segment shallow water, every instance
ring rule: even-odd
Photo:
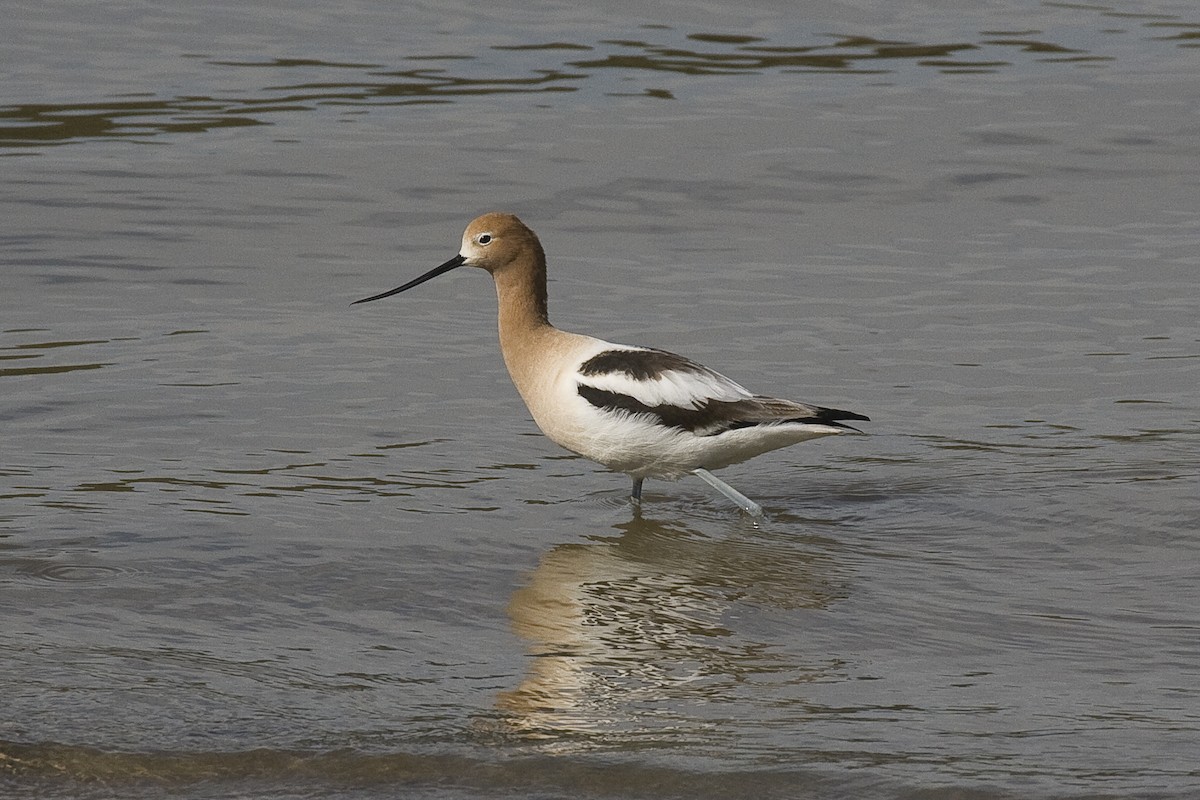
[[[1200,423],[1198,302],[1200,17],[1188,3],[1076,4],[817,4],[802,18],[781,4],[635,6],[615,1],[594,6],[300,5],[120,6],[18,4],[1,34],[0,145],[4,175],[0,315],[0,795],[227,797],[733,797],[909,798],[1190,797],[1199,792]],[[649,482],[640,515],[627,505],[627,480],[555,449],[535,431],[495,352],[494,297],[485,275],[454,273],[402,297],[351,309],[348,302],[401,283],[451,256],[467,220],[492,207],[514,210],[539,232],[551,258],[551,315],[563,327],[684,352],[761,391],[869,413],[868,436],[816,441],[721,472],[768,511],[756,525],[698,481]]]

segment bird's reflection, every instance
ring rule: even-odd
[[[670,724],[694,703],[718,703],[747,679],[762,673],[786,674],[785,680],[817,680],[829,672],[827,661],[807,665],[780,643],[739,630],[738,620],[752,615],[756,607],[791,613],[822,608],[845,595],[845,578],[827,538],[774,537],[754,529],[711,537],[678,523],[658,522],[638,517],[616,527],[617,535],[591,537],[591,541],[560,545],[546,553],[510,602],[509,612],[515,632],[528,642],[531,663],[522,684],[498,697],[498,708],[523,735],[554,737],[572,734],[633,733]]]

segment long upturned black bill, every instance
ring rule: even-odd
[[[463,265],[466,259],[461,255],[457,255],[443,264],[397,288],[369,297],[355,301],[351,304],[363,303],[385,298],[408,290],[429,280]]]

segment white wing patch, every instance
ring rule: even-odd
[[[748,390],[726,377],[677,355],[663,351],[623,346],[612,346],[583,362],[577,371],[577,380],[581,383],[606,391],[628,396],[649,407],[668,405],[686,409],[697,409],[712,400],[727,402],[749,399],[754,397]]]

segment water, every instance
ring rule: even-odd
[[[595,5],[300,5],[15,5],[0,35],[3,238],[0,312],[0,795],[18,797],[716,797],[913,798],[1190,797],[1200,793],[1200,656],[1198,212],[1200,17],[1189,3],[926,3],[703,6],[611,3]],[[458,272],[404,296],[351,310],[349,302],[411,278],[451,256],[468,219],[493,207],[516,211],[540,233],[551,257],[551,317],[566,328],[682,351],[762,391],[869,413],[869,435],[808,443],[721,472],[768,511],[756,526],[700,482],[648,483],[640,516],[626,504],[627,480],[556,450],[533,428],[495,353],[493,293],[484,275]]]

